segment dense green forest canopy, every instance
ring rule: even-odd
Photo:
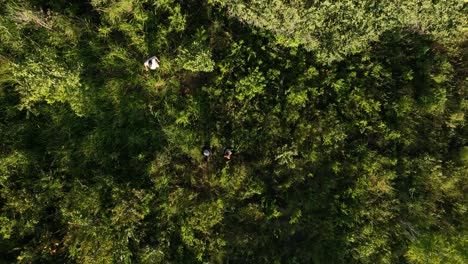
[[[159,0],[0,0],[0,263],[461,263],[468,263],[467,197],[468,193],[467,97],[468,77],[468,3],[464,0],[339,0],[333,1],[267,0]],[[160,69],[146,72],[142,63],[154,54],[160,59]],[[202,156],[202,147],[210,148],[212,155],[208,160]],[[223,159],[225,147],[233,150],[231,160]]]

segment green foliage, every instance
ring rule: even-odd
[[[4,263],[385,263],[467,263],[467,182],[468,158],[466,115],[468,107],[466,95],[467,80],[466,5],[463,1],[258,1],[96,0],[90,1],[0,0],[0,249]],[[145,72],[143,61],[154,54],[160,59],[160,69]],[[213,154],[208,160],[201,155],[202,146],[210,147]],[[222,158],[225,147],[233,149],[231,160]]]
[[[15,88],[21,97],[20,103],[18,106],[20,110],[26,109],[34,112],[34,105],[44,101],[50,104],[57,102],[68,102],[77,115],[83,116],[83,94],[79,76],[81,65],[77,64],[73,65],[74,69],[70,70],[60,62],[58,58],[50,58],[45,54],[55,54],[48,50],[44,50],[39,54],[35,54],[35,58],[27,58],[20,64],[13,63],[11,69],[13,77],[18,84]]]
[[[466,20],[465,4],[461,0],[443,1],[406,1],[402,3],[398,2],[369,0],[363,1],[342,0],[338,1],[285,1],[279,0],[269,1],[255,0],[251,1],[231,0],[214,0],[209,2],[225,7],[229,15],[238,19],[243,22],[259,28],[263,28],[273,32],[278,42],[289,47],[296,47],[302,44],[306,50],[315,52],[319,60],[329,62],[336,60],[342,60],[344,56],[357,53],[368,48],[371,43],[377,41],[384,32],[402,28],[406,28],[426,34],[433,34],[440,41],[446,43],[458,38],[458,34],[463,31],[463,25]]]
[[[468,241],[465,232],[465,234],[455,234],[451,237],[439,234],[432,234],[423,236],[416,241],[412,243],[410,248],[406,254],[406,256],[411,263],[463,263],[467,260],[466,249]]]
[[[207,37],[203,31],[198,31],[196,34],[195,39],[189,46],[185,48],[181,48],[180,54],[176,60],[181,64],[183,69],[189,70],[195,72],[209,72],[213,71],[215,65],[212,59],[211,51],[210,51],[208,46],[205,42],[207,41]]]

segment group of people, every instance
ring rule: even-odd
[[[233,151],[231,149],[227,148],[224,150],[224,154],[223,156],[226,160],[230,160],[233,153]],[[212,153],[210,149],[206,148],[204,148],[202,152],[203,156],[207,159],[211,157]]]
[[[160,63],[159,59],[155,56],[150,57],[152,58],[147,59],[144,63],[145,71],[148,71],[148,69],[155,70],[160,67],[159,63]],[[226,160],[230,160],[233,153],[231,149],[227,148],[224,150],[224,154],[223,156]],[[207,159],[211,157],[212,153],[210,149],[206,148],[204,148],[202,152],[203,156]]]

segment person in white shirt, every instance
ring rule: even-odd
[[[152,70],[159,68],[159,60],[155,55],[144,62],[145,71],[148,71],[148,68]]]

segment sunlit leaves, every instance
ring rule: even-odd
[[[13,11],[1,8],[0,79],[0,249],[7,254],[7,262],[152,263],[337,263],[464,262],[466,203],[466,127],[465,70],[461,48],[454,45],[463,16],[458,16],[462,4],[455,1],[392,1],[257,1],[95,0],[89,2],[36,1],[33,7],[17,5]],[[158,56],[161,68],[145,72],[142,62],[152,55]],[[200,155],[203,147],[211,148],[212,156],[208,159]],[[222,158],[225,147],[234,150],[231,159]]]
[[[50,56],[46,50],[34,57],[28,58],[20,64],[16,63],[12,64],[12,72],[17,84],[16,89],[21,96],[21,101],[19,105],[19,109],[25,109],[34,112],[34,105],[41,102],[45,102],[52,104],[56,102],[69,103],[71,107],[77,115],[83,115],[85,111],[83,108],[83,87],[80,82],[80,65],[78,64],[71,66],[65,65],[56,58]]]
[[[256,96],[263,94],[265,86],[266,86],[265,79],[262,74],[256,69],[251,72],[251,74],[242,79],[235,85],[236,89],[236,99],[241,101],[246,100],[250,100]]]
[[[214,62],[212,59],[212,55],[207,44],[207,37],[204,31],[199,30],[195,36],[194,41],[186,47],[181,47],[179,56],[177,57],[176,61],[181,65],[183,69],[189,70],[195,72],[209,72],[213,71],[214,67]]]

